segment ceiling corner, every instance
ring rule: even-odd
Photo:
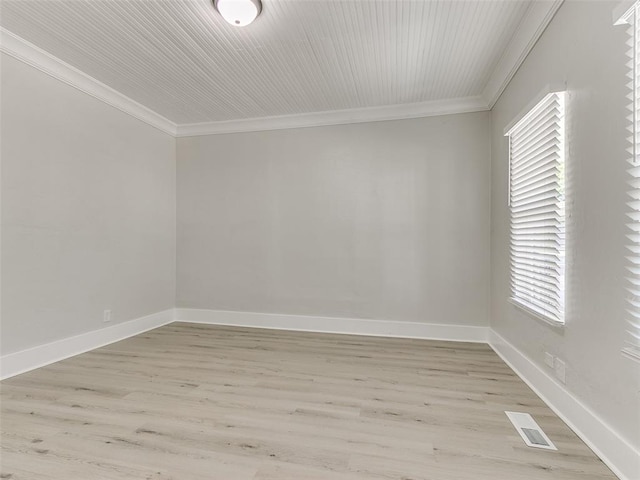
[[[312,112],[308,113],[224,121],[183,124],[177,126],[177,137],[182,137],[260,131],[339,125],[394,120],[398,120],[464,113],[469,113],[490,110],[483,97],[477,96],[423,102],[331,111]]]
[[[490,110],[493,107],[511,80],[549,24],[562,4],[565,0],[543,0],[532,2],[516,31],[492,73],[481,96]]]
[[[4,28],[0,26],[0,52],[4,53],[103,102],[128,114],[172,136],[177,136],[177,125],[171,121],[145,106],[137,102],[43,50]]]

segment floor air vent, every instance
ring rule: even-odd
[[[535,421],[531,415],[526,413],[510,412],[507,411],[506,414],[526,444],[531,447],[553,450],[558,450]]]

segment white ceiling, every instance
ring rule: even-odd
[[[508,50],[539,1],[515,0],[432,1],[428,0],[263,0],[263,12],[254,23],[241,29],[229,25],[217,14],[209,0],[2,0],[0,26],[178,125],[206,122],[224,122],[255,118],[357,109],[483,98]]]

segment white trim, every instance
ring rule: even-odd
[[[640,362],[640,350],[636,348],[632,347],[628,347],[621,350],[623,355],[624,356],[637,362]]]
[[[108,327],[63,339],[6,355],[0,356],[0,379],[4,379],[39,368],[82,353],[110,344],[170,323],[174,322],[174,310],[170,309],[121,323]]]
[[[489,343],[492,348],[511,368],[602,460],[621,480],[637,480],[640,469],[640,452],[624,439],[561,384],[549,375],[497,333],[491,329]]]
[[[0,378],[5,379],[139,334],[175,321],[217,325],[227,325],[257,328],[388,337],[412,338],[487,343],[502,359],[603,461],[621,480],[635,480],[640,467],[640,453],[562,385],[544,371],[493,330],[486,327],[328,317],[193,309],[180,308],[167,310],[102,329],[75,336],[0,357]]]
[[[393,105],[355,109],[320,112],[225,121],[196,123],[178,125],[176,137],[184,137],[204,135],[274,130],[371,122],[415,118],[483,111],[489,110],[482,97],[467,97],[461,98],[406,104]]]
[[[173,136],[179,137],[324,126],[415,118],[483,111],[491,109],[546,27],[564,0],[542,0],[532,3],[505,52],[499,61],[481,95],[408,104],[403,104],[335,111],[330,111],[234,120],[185,124],[177,124],[88,75],[0,26],[0,51],[5,53],[126,113]]]
[[[9,31],[0,26],[0,51],[17,59],[65,83],[158,129],[173,136],[176,134],[176,124],[148,108],[106,85]]]
[[[545,88],[549,92],[542,96],[532,107],[528,109],[524,115],[521,112],[517,118],[519,118],[508,130],[505,134],[505,136],[511,136],[516,129],[521,129],[523,124],[530,120],[538,111],[538,105],[544,101],[548,101],[547,97],[553,95],[564,103],[565,99],[565,95],[564,88],[554,87],[548,84]]]
[[[538,312],[524,303],[518,299],[514,297],[509,297],[508,302],[516,308],[534,319],[539,321],[546,325],[550,326],[557,329],[564,329],[565,325],[565,321],[558,321],[541,313]]]
[[[530,114],[533,109],[549,94],[554,93],[566,92],[567,88],[566,82],[555,82],[546,84],[520,111],[504,128],[503,133],[504,136],[509,136],[511,131]]]
[[[623,0],[617,4],[612,13],[613,24],[616,25],[629,24],[629,18],[633,13],[635,5],[637,0]]]
[[[532,2],[523,19],[519,25],[507,48],[492,73],[483,92],[482,97],[490,110],[495,104],[511,80],[541,36],[562,4],[564,0],[539,0]]]
[[[329,317],[264,313],[177,308],[176,313],[176,321],[184,322],[283,330],[341,334],[426,339],[483,343],[487,343],[489,327],[457,325],[432,324],[428,323]]]

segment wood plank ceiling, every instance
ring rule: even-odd
[[[532,2],[515,0],[458,1],[396,0],[264,0],[263,12],[254,23],[241,29],[228,25],[215,11],[210,0],[2,0],[1,26],[116,90],[178,124],[232,120],[382,106],[479,96]]]

